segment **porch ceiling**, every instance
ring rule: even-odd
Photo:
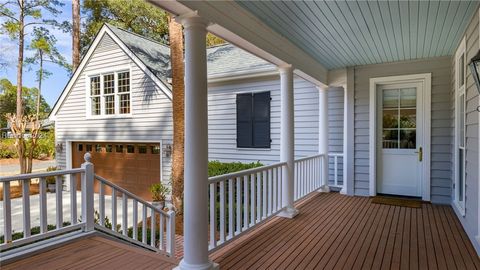
[[[477,11],[478,1],[320,1],[248,1],[234,0],[242,7],[247,10],[264,23],[302,49],[328,69],[334,69],[350,66],[399,61],[413,59],[452,55],[466,27],[467,23]]]

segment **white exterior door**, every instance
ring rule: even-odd
[[[423,172],[423,168],[422,164],[424,147],[422,126],[424,126],[423,105],[423,83],[400,83],[394,84],[377,85],[377,142],[376,148],[377,154],[377,179],[376,183],[377,193],[419,197],[422,197]]]

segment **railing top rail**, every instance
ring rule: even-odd
[[[299,162],[307,160],[314,158],[321,157],[325,155],[323,154],[317,154],[315,155],[309,156],[297,159],[295,159],[295,162]]]
[[[345,155],[341,152],[336,152],[338,153],[329,153],[328,156],[336,156],[341,157]]]
[[[100,176],[95,174],[95,178],[106,185],[116,189],[139,202],[145,204],[156,212],[163,215],[168,217],[169,215],[168,213],[162,210],[160,210],[148,202],[143,199],[121,187],[110,182],[104,178]]]
[[[288,163],[284,162],[280,162],[273,164],[259,167],[240,171],[232,173],[216,176],[211,177],[208,179],[210,184],[226,180],[232,178],[234,178],[246,175],[260,172],[266,170],[286,165]]]
[[[54,176],[69,175],[67,174],[83,173],[85,170],[81,168],[75,168],[77,169],[61,170],[48,172],[38,173],[24,174],[9,176],[0,177],[0,182],[5,182],[23,180],[42,178]]]

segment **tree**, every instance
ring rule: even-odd
[[[49,20],[43,19],[43,11],[48,11],[51,15],[56,16],[62,12],[56,9],[64,4],[58,0],[19,0],[15,1],[6,1],[0,5],[0,15],[4,20],[0,28],[3,33],[7,33],[11,39],[18,41],[17,76],[16,113],[12,114],[7,117],[10,121],[12,133],[15,135],[15,146],[19,157],[20,167],[20,173],[26,173],[25,144],[24,133],[29,117],[24,117],[24,111],[22,101],[24,53],[26,36],[29,29],[43,25],[47,25],[59,27],[62,26],[55,20]]]
[[[183,201],[184,179],[184,108],[185,104],[184,99],[184,93],[185,89],[184,80],[184,58],[183,54],[184,50],[182,25],[175,22],[170,15],[168,22],[169,22],[169,35],[170,55],[172,71],[172,81],[173,97],[172,101],[173,115],[173,130],[174,134],[173,143],[172,168],[172,201],[174,204],[176,210],[181,218],[183,217]]]
[[[75,71],[78,66],[80,62],[80,0],[72,0],[72,71]]]

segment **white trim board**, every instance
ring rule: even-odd
[[[377,118],[377,97],[376,93],[377,85],[386,84],[410,82],[418,82],[423,83],[424,89],[424,118],[425,118],[423,130],[424,151],[423,172],[422,197],[423,201],[430,201],[431,177],[430,165],[431,155],[431,73],[426,73],[422,74],[418,74],[370,78],[370,93],[369,116],[369,196],[376,196],[376,176],[377,168],[376,164]]]

